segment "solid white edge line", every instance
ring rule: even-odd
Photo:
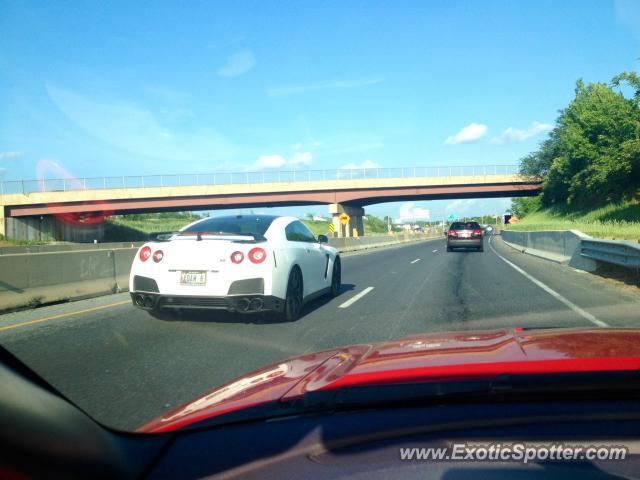
[[[416,263],[422,259],[418,258],[410,262],[412,264]]]
[[[353,297],[341,304],[338,308],[347,308],[374,289],[375,288],[371,286],[366,288],[362,291]]]
[[[493,247],[491,243],[493,237],[489,237],[489,246],[495,255],[524,276],[536,285],[578,314],[594,324],[601,327],[609,327],[608,324],[600,320],[590,313],[584,310],[563,296],[516,265],[499,254]]]

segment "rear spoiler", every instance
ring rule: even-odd
[[[203,238],[203,235],[212,236],[235,237],[243,237],[243,239],[232,240],[235,243],[257,243],[267,241],[262,235],[250,235],[229,233],[213,232],[195,232],[174,231],[170,232],[160,232],[149,234],[149,241],[162,242],[166,242],[171,241],[172,237],[176,236],[196,236],[196,240],[201,241],[207,238]]]

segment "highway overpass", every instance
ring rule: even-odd
[[[365,206],[396,201],[530,196],[539,194],[540,183],[520,176],[515,165],[500,166],[383,168],[343,170],[311,170],[292,172],[236,172],[205,175],[114,177],[83,179],[44,179],[32,181],[4,182],[0,185],[0,232],[11,238],[34,239],[43,233],[58,240],[85,240],[100,236],[100,222],[106,215],[174,211],[190,211],[269,206],[328,205],[339,236],[351,236],[354,230],[363,235],[362,218]],[[344,211],[352,218],[344,229],[337,218]]]

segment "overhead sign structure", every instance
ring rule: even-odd
[[[457,218],[456,217],[453,213],[449,215],[448,218],[449,221],[453,221]]]
[[[342,213],[339,217],[339,219],[342,225],[347,225],[350,219],[350,216],[345,213]]]

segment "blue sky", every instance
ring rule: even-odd
[[[348,165],[411,166],[510,164],[537,147],[560,110],[572,97],[576,79],[607,81],[622,70],[637,70],[640,53],[640,1],[460,1],[174,2],[0,1],[0,176],[5,180],[36,179],[38,163],[50,159],[75,176],[89,176],[188,173],[254,169],[324,169]],[[502,212],[510,202],[505,199],[384,205],[369,208],[370,213],[398,215],[400,208],[427,207],[434,213]],[[287,211],[325,211],[324,206]]]

